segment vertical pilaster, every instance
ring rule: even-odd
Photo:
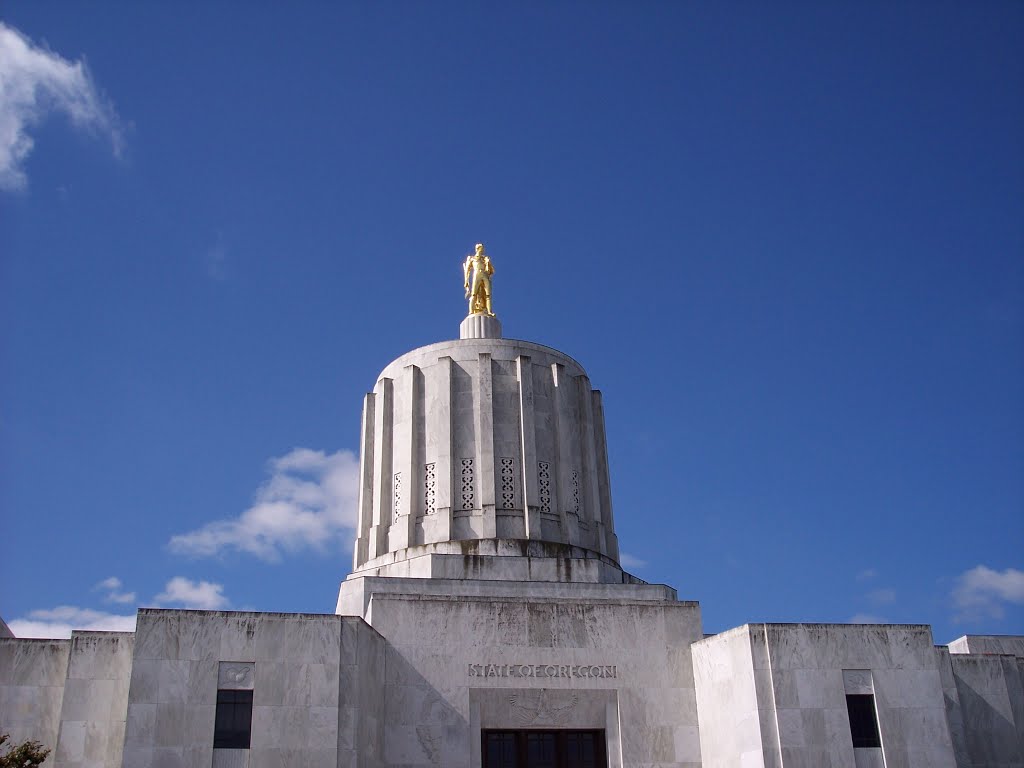
[[[436,524],[434,528],[433,539],[439,541],[451,540],[454,502],[453,490],[456,481],[453,468],[455,451],[453,421],[454,417],[453,364],[451,357],[444,356],[438,360],[438,396],[434,406],[427,414],[428,439],[436,439],[436,462],[435,472],[438,479],[436,494]],[[436,431],[435,438],[432,431]]]
[[[482,538],[492,538],[496,536],[495,501],[494,431],[493,422],[493,381],[491,355],[487,353],[479,353],[478,361],[477,389],[474,400],[474,412],[476,439],[477,489],[479,501],[483,514]]]
[[[538,473],[536,443],[536,424],[534,412],[533,367],[529,356],[520,355],[516,357],[520,419],[521,490],[526,534],[528,539],[542,539],[538,485]]]
[[[392,496],[392,473],[393,391],[393,381],[388,378],[381,378],[378,383],[377,404],[374,415],[373,490],[372,515],[373,523],[369,539],[368,558],[372,559],[387,552],[387,535],[391,520]]]
[[[394,517],[389,532],[389,552],[405,548],[415,543],[416,516],[422,505],[420,490],[421,485],[418,452],[419,442],[418,438],[420,403],[420,369],[414,365],[404,367],[399,384],[402,396],[398,399],[404,407],[401,416],[406,425],[403,444],[398,445],[392,484],[401,483],[401,497],[393,500]]]
[[[553,385],[555,436],[555,453],[552,480],[555,486],[552,495],[556,503],[563,540],[568,543],[577,543],[579,539],[579,530],[568,514],[571,502],[571,477],[572,457],[570,436],[572,417],[569,399],[572,395],[569,391],[563,366],[557,363],[551,365]]]
[[[595,544],[599,551],[603,553],[607,552],[601,515],[598,479],[592,391],[589,380],[586,376],[581,376],[576,379],[577,384],[581,431],[580,438],[580,452],[582,467],[582,476],[580,484],[581,508],[581,518],[588,520],[593,527]]]
[[[560,542],[584,547],[618,559],[618,544],[614,530],[603,400],[580,367],[562,354],[533,345],[496,339],[471,341],[417,351],[390,364],[364,399],[361,425],[357,530],[353,565],[358,569],[385,555],[402,559],[406,548],[425,543],[524,537],[532,541]]]
[[[375,396],[373,392],[365,394],[362,412],[360,440],[360,461],[359,474],[360,482],[358,498],[358,518],[357,537],[353,554],[353,568],[357,569],[367,559],[369,535],[372,524],[374,432],[374,418]]]
[[[597,460],[601,521],[603,526],[605,543],[607,548],[604,553],[618,561],[619,555],[617,538],[614,532],[615,531],[610,483],[610,472],[607,447],[606,425],[603,404],[603,397],[601,391],[593,390],[592,395],[596,456]]]

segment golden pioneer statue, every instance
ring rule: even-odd
[[[491,276],[495,272],[489,256],[485,254],[483,244],[477,243],[475,253],[467,256],[463,265],[465,294],[469,302],[469,314],[483,314],[493,317],[491,298]]]

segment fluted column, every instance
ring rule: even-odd
[[[353,564],[357,571],[376,561],[398,563],[407,550],[447,542],[523,539],[573,545],[617,560],[602,404],[582,368],[574,360],[550,348],[515,340],[472,338],[432,345],[406,354],[386,367],[363,403],[357,533]]]
[[[499,339],[503,336],[501,324],[497,317],[480,314],[469,314],[462,322],[460,326],[460,339]]]

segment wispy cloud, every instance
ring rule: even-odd
[[[351,451],[339,451],[331,454],[304,448],[296,448],[284,456],[269,461],[270,479],[258,491],[253,504],[238,517],[209,523],[193,531],[173,536],[168,545],[173,552],[196,556],[212,556],[228,550],[245,552],[268,561],[278,560],[282,553],[311,549],[323,551],[329,543],[336,543],[343,531],[355,527],[358,486],[358,459]]]
[[[167,582],[163,592],[157,595],[154,599],[157,603],[164,606],[171,605],[184,608],[212,610],[219,610],[227,607],[230,603],[223,593],[223,586],[219,584],[205,581],[192,581],[183,577],[175,577]]]
[[[136,628],[136,616],[115,614],[82,607],[65,605],[50,609],[33,610],[24,617],[20,617],[9,622],[9,627],[16,637],[33,638],[69,638],[73,630],[116,631],[134,632]],[[171,579],[165,584],[164,590],[153,598],[153,603],[157,606],[217,610],[227,608],[230,604],[220,584],[204,581],[194,581],[179,576]],[[122,593],[123,582],[117,577],[112,576],[94,585],[94,591],[106,591],[105,601],[122,602],[135,602],[135,593]]]
[[[976,620],[982,618],[1003,618],[1005,603],[1020,605],[1024,604],[1024,571],[1013,568],[1008,568],[1000,572],[983,565],[979,565],[959,575],[951,595],[955,612],[954,621]]]
[[[51,609],[32,610],[26,617],[15,619],[9,622],[9,627],[15,636],[21,638],[69,638],[73,629],[84,630],[134,632],[136,627],[136,615],[120,615],[73,606],[60,606]]]
[[[22,166],[35,145],[29,130],[50,113],[57,112],[66,114],[77,129],[109,138],[115,155],[120,155],[123,140],[121,123],[112,105],[102,96],[92,79],[84,60],[72,62],[45,48],[37,46],[15,29],[0,22],[0,189],[17,190],[26,187],[27,178]]]
[[[867,593],[866,598],[872,603],[876,605],[893,604],[896,600],[896,593],[895,589],[889,588],[880,588]]]
[[[849,618],[847,623],[854,624],[881,624],[888,623],[884,617],[872,614],[864,613],[857,613]]]
[[[619,559],[620,564],[623,568],[630,569],[639,569],[644,567],[647,565],[647,561],[624,552],[621,552]]]
[[[122,592],[123,584],[119,578],[112,576],[102,581],[95,585],[94,590],[102,591],[106,592],[105,601],[126,604],[136,602],[136,592]]]
[[[873,579],[877,576],[877,571],[872,568],[868,568],[859,572],[856,577],[858,581],[865,581]]]

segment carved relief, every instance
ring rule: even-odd
[[[873,694],[872,675],[870,670],[843,670],[843,678],[845,693],[850,694]]]
[[[551,691],[544,689],[536,692],[522,692],[511,695],[509,700],[512,714],[521,725],[526,726],[544,725],[561,726],[565,724],[578,702],[577,694],[571,692]]]
[[[252,690],[254,686],[254,662],[220,662],[218,672],[218,688],[224,690]]]
[[[395,518],[402,516],[402,508],[401,504],[402,498],[402,477],[400,472],[394,474],[394,492],[393,496],[394,514]]]

